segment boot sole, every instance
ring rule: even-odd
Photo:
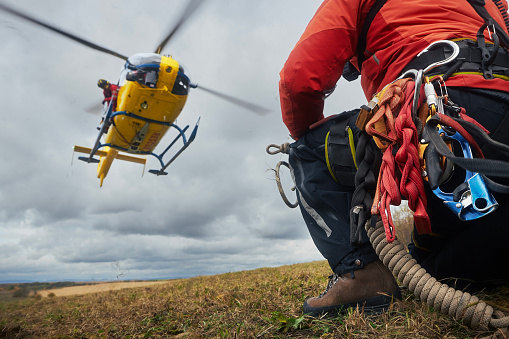
[[[303,310],[304,314],[314,317],[323,316],[321,315],[327,314],[327,316],[332,316],[337,314],[344,313],[350,308],[357,308],[365,314],[374,315],[382,313],[388,310],[391,304],[399,298],[384,295],[380,295],[362,300],[344,304],[320,307],[313,307],[308,304],[306,299],[305,303],[304,301]]]

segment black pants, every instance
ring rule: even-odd
[[[487,286],[497,285],[509,281],[508,263],[509,257],[509,200],[507,196],[496,196],[500,208],[491,214],[475,221],[461,222],[427,187],[428,211],[432,223],[433,236],[427,235],[421,236],[414,230],[416,244],[410,244],[410,252],[419,263],[438,279],[453,279],[457,287],[473,290]],[[329,121],[315,129],[311,130],[303,137],[291,145],[289,160],[297,189],[300,208],[311,236],[318,249],[328,261],[332,270],[337,273],[344,273],[354,271],[375,260],[377,256],[367,239],[362,245],[355,247],[350,245],[349,209],[352,192],[332,179],[325,160],[325,137],[332,122]],[[453,101],[466,109],[468,114],[490,130],[494,139],[505,141],[509,131],[499,129],[504,119],[509,117],[509,93],[493,91],[449,88],[449,93]]]
[[[349,213],[353,190],[342,186],[331,177],[325,158],[325,138],[333,121],[330,120],[309,132],[290,147],[289,161],[296,187],[298,200],[302,214],[312,238],[319,251],[328,261],[331,268],[335,273],[342,274],[354,271],[373,261],[379,259],[365,234],[365,242],[361,246],[355,247],[350,244]]]

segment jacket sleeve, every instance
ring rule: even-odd
[[[353,57],[357,42],[357,35],[356,31],[358,12],[358,6],[353,1],[337,0],[325,0],[311,21],[297,44],[294,48],[280,73],[279,89],[283,121],[289,130],[292,137],[298,139],[307,131],[309,126],[323,118],[324,101],[326,94],[333,90],[342,73],[345,62]]]

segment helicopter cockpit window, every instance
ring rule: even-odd
[[[189,86],[190,80],[184,73],[182,68],[180,68],[178,73],[173,87],[171,92],[174,94],[179,95],[187,95],[189,90]]]

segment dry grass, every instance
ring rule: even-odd
[[[38,291],[37,293],[43,297],[46,297],[51,294],[54,296],[67,296],[80,295],[92,293],[106,292],[128,288],[144,287],[167,283],[166,281],[135,281],[129,282],[118,281],[114,282],[100,283],[93,284],[59,288]]]
[[[472,338],[486,334],[470,330],[459,322],[435,312],[415,299],[407,292],[401,306],[379,316],[366,316],[355,310],[350,310],[347,314],[333,318],[317,319],[303,317],[301,309],[304,299],[322,292],[325,286],[329,269],[325,261],[309,263],[208,276],[169,281],[158,285],[65,297],[41,298],[0,304],[0,338],[205,338],[340,338],[347,337],[368,338]],[[492,297],[494,302],[499,302],[500,296],[507,301],[508,294]]]

